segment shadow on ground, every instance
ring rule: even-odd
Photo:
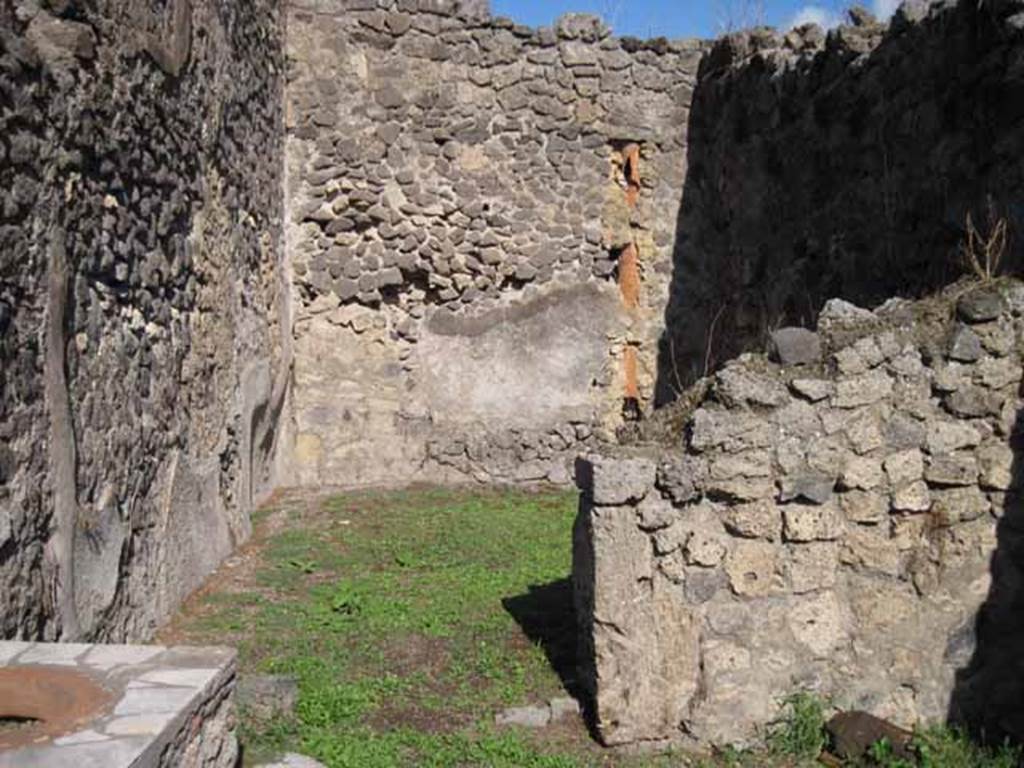
[[[583,700],[583,693],[577,680],[576,665],[577,635],[573,605],[572,585],[570,579],[566,578],[541,585],[531,585],[526,594],[502,599],[502,605],[518,624],[529,639],[544,650],[549,663],[558,676],[567,693],[578,700]]]

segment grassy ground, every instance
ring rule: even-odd
[[[573,688],[574,647],[569,568],[575,496],[567,493],[473,492],[433,489],[349,494],[321,499],[287,496],[260,514],[255,541],[191,602],[164,639],[177,642],[233,644],[239,646],[243,673],[291,674],[299,679],[300,699],[292,722],[242,722],[248,763],[287,749],[307,753],[330,766],[447,766],[480,765],[548,768],[631,763],[598,750],[576,717],[537,734],[493,725],[495,714],[508,706],[540,704]]]
[[[164,642],[237,645],[242,674],[285,674],[298,678],[300,697],[293,718],[262,723],[243,711],[241,727],[247,765],[257,764],[283,751],[297,751],[318,759],[331,768],[479,766],[522,768],[709,766],[713,763],[682,755],[632,756],[603,750],[594,743],[581,719],[573,717],[538,731],[494,726],[494,715],[506,707],[541,703],[576,691],[573,618],[569,584],[571,527],[576,510],[575,494],[424,489],[399,492],[367,492],[324,497],[286,494],[258,515],[255,538],[214,577],[161,638]],[[821,745],[820,708],[809,706],[795,713],[765,753],[720,754],[714,766],[812,766]],[[926,768],[1013,768],[1014,762],[993,762],[962,740],[941,733],[937,739],[952,757],[921,764]],[[905,768],[879,754],[876,766]]]

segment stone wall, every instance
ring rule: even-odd
[[[819,333],[787,328],[774,334],[774,359],[746,354],[717,373],[695,405],[679,444],[581,460],[577,477],[583,497],[574,540],[574,583],[581,637],[581,674],[593,697],[597,731],[607,745],[667,737],[719,744],[751,741],[775,716],[782,698],[800,689],[812,690],[843,708],[862,709],[905,725],[951,717],[979,728],[990,739],[1024,735],[1019,704],[1024,682],[1017,657],[1024,628],[1019,608],[1022,582],[1019,442],[1024,324],[1024,284],[1009,281],[982,288],[963,283],[919,303],[894,299],[873,313],[839,300],[829,301],[818,320]]]
[[[145,638],[249,531],[249,511],[268,483],[290,362],[289,295],[282,271],[283,73],[282,20],[276,0],[224,3],[211,0],[1,0],[0,10],[0,480],[0,638]]]
[[[687,383],[742,351],[762,350],[769,330],[786,325],[809,325],[827,298],[840,297],[870,307],[893,295],[918,295],[945,284],[959,273],[956,252],[969,210],[980,224],[989,195],[1018,233],[1024,223],[1021,121],[1024,117],[1024,18],[1014,0],[928,2],[913,0],[904,4],[887,27],[864,15],[826,35],[815,26],[784,34],[770,29],[736,34],[718,40],[701,65],[689,129],[689,159],[683,206],[679,209],[674,281],[659,369],[659,402],[671,400],[680,378]],[[1023,241],[1017,236],[1006,266],[1020,266]]]
[[[675,223],[662,212],[678,210],[686,168],[686,123],[702,45],[695,41],[615,40],[594,17],[565,16],[554,29],[528,29],[449,0],[304,0],[291,4],[288,27],[288,234],[296,318],[295,463],[291,477],[298,483],[364,484],[429,481],[569,482],[572,458],[581,447],[613,438],[616,427],[653,397],[658,337],[667,299]]]

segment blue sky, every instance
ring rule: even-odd
[[[491,0],[493,15],[506,16],[532,26],[548,26],[560,15],[570,11],[596,13],[609,21],[617,34],[641,37],[659,36],[674,37],[713,37],[719,33],[724,10],[732,6],[734,16],[744,16],[743,7],[763,6],[767,24],[788,28],[792,23],[812,20],[827,26],[836,23],[845,4],[842,0]],[[864,4],[885,17],[899,3],[895,0],[864,0]]]

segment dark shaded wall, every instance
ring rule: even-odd
[[[207,0],[0,0],[0,638],[145,638],[249,531],[249,510],[271,475],[276,421],[288,374],[287,295],[281,273],[283,25],[276,0],[233,2]]]
[[[1020,232],[1024,95],[1024,18],[1016,3],[905,4],[888,27],[868,21],[834,30],[826,38],[816,27],[781,35],[769,29],[722,38],[702,63],[690,117],[687,180],[679,215],[673,288],[660,352],[658,401],[672,400],[674,390],[742,351],[761,347],[767,331],[787,324],[810,324],[825,300],[834,296],[870,306],[895,295],[917,295],[946,282],[959,272],[956,253],[969,209],[980,219],[989,194]],[[1020,237],[1009,262],[1019,263]]]

